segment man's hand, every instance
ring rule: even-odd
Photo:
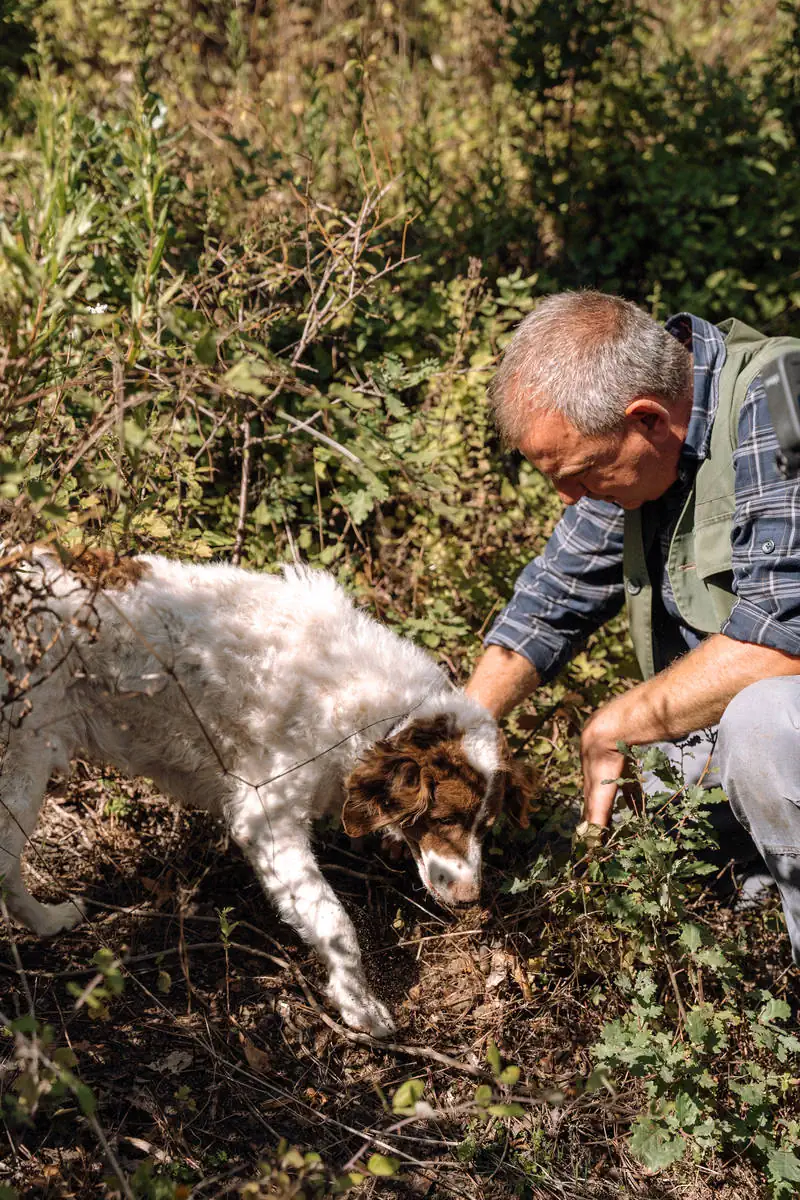
[[[602,706],[585,725],[581,740],[581,758],[584,777],[584,818],[592,824],[608,825],[618,785],[604,782],[624,775],[624,758],[617,748],[618,740],[634,746],[676,739],[717,724],[731,699],[746,686],[763,678],[800,674],[800,658],[769,647],[737,641],[718,633],[710,637],[666,670]]]
[[[610,822],[618,787],[617,780],[624,775],[625,759],[617,748],[617,741],[621,739],[614,701],[599,710],[585,726],[581,738],[581,762],[584,784],[584,821],[596,826],[607,826]]]

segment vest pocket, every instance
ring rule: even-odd
[[[716,576],[732,576],[731,521],[731,512],[721,513],[705,518],[698,511],[694,532],[695,559],[699,579],[706,580]]]

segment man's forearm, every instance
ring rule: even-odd
[[[603,781],[620,777],[623,758],[616,749],[617,740],[637,745],[672,740],[718,723],[728,704],[744,687],[761,679],[783,675],[800,674],[800,659],[773,648],[737,641],[720,634],[712,636],[669,668],[605,705],[590,719],[583,732],[581,748],[585,795],[585,817],[593,823],[605,825],[610,818],[616,787]]]
[[[617,702],[628,733],[618,735],[633,744],[672,740],[718,723],[728,704],[744,687],[763,678],[800,673],[800,659],[773,648],[739,641],[720,634],[710,637],[667,669],[609,704],[597,714],[608,712]]]
[[[520,703],[539,685],[540,677],[535,667],[523,656],[499,646],[490,645],[478,662],[465,690],[474,699],[483,705],[496,719],[500,719]]]

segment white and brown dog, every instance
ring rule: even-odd
[[[329,970],[329,995],[349,1025],[382,1037],[394,1028],[388,1009],[368,990],[354,927],[315,861],[310,842],[310,822],[326,813],[340,814],[346,832],[356,837],[377,830],[408,843],[426,888],[449,906],[478,900],[481,883],[481,842],[512,786],[512,769],[502,736],[486,711],[454,687],[428,655],[357,609],[330,574],[299,567],[285,569],[282,576],[260,574],[224,565],[189,565],[152,556],[118,559],[104,551],[74,550],[69,555],[35,546],[0,577],[7,614],[0,650],[8,681],[0,713],[0,874],[12,917],[43,937],[74,926],[83,914],[80,899],[47,906],[30,896],[20,876],[20,854],[33,831],[49,779],[77,756],[153,780],[168,796],[223,817],[283,917],[313,946]]]

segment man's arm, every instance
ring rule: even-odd
[[[529,660],[521,655],[497,645],[489,645],[477,664],[471,678],[466,687],[466,693],[481,704],[498,720],[502,718],[527,697],[540,683],[539,672]]]
[[[553,678],[568,660],[576,646],[620,608],[623,601],[622,557],[623,549],[623,511],[613,504],[584,498],[562,515],[542,554],[526,566],[517,578],[513,598],[496,619],[486,638],[487,648],[467,686],[467,692],[498,718],[506,714],[541,683]]]
[[[633,745],[670,740],[717,723],[731,699],[748,685],[764,678],[800,674],[800,527],[796,519],[800,503],[800,481],[783,479],[775,463],[776,438],[763,385],[759,377],[752,382],[739,416],[738,444],[733,456],[736,486],[736,509],[732,525],[732,565],[736,603],[721,633],[710,637],[668,669],[599,710],[585,727],[582,743],[586,819],[603,826],[610,819],[616,787],[601,782],[622,775],[622,759],[615,746],[617,738]]]
[[[761,679],[778,676],[800,674],[800,658],[769,646],[738,641],[721,633],[710,637],[667,669],[600,708],[585,726],[581,741],[581,755],[584,778],[584,819],[602,827],[609,823],[617,787],[603,781],[618,779],[623,773],[624,761],[616,744],[620,739],[630,745],[672,740],[718,723],[728,704],[743,688]]]

